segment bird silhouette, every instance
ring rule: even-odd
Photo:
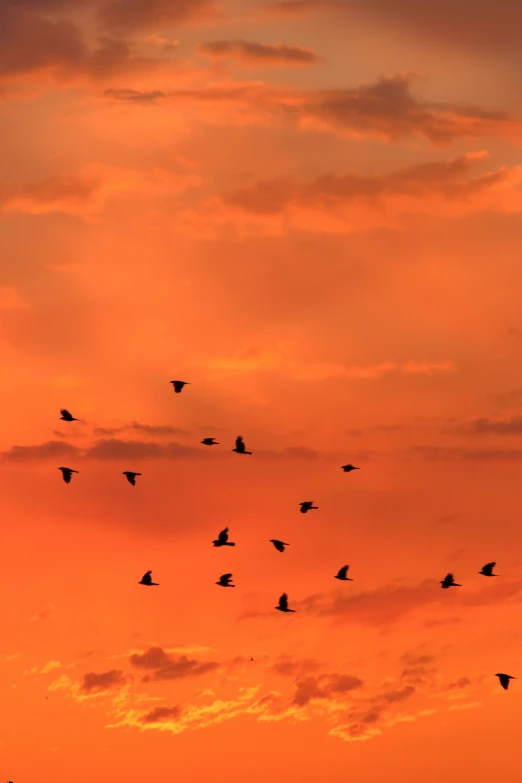
[[[73,473],[79,473],[79,471],[72,469],[64,467],[59,467],[61,468],[58,468],[62,473],[63,478],[64,482],[68,484],[71,482],[71,478]]]
[[[283,593],[280,598],[279,600],[279,604],[274,608],[282,612],[288,613],[291,612],[295,612],[295,610],[291,609],[289,609],[288,604],[288,597],[286,593]]]
[[[150,570],[146,572],[142,578],[139,583],[140,584],[147,586],[159,586],[159,583],[154,583],[152,580],[151,575],[152,571]]]
[[[299,504],[301,507],[300,509],[301,513],[307,513],[309,510],[314,509],[318,509],[318,507],[313,505],[313,501],[307,501]]]
[[[271,539],[270,541],[279,552],[283,552],[285,551],[285,547],[289,545],[290,544],[275,539]]]
[[[250,657],[250,661],[254,661],[253,657]]]
[[[509,686],[509,683],[510,679],[516,679],[516,678],[506,674],[502,673],[498,673],[494,676],[497,676],[503,689],[507,690]]]
[[[60,419],[69,422],[75,421],[79,421],[77,418],[73,417],[71,413],[66,409],[61,409],[60,412],[61,414]]]
[[[236,439],[236,447],[231,451],[233,451],[240,454],[252,454],[252,452],[246,450],[244,442],[242,436],[238,436]]]
[[[170,382],[173,386],[174,392],[178,394],[182,391],[185,385],[190,385],[189,382],[180,381],[178,380],[170,381]]]
[[[492,573],[494,566],[495,568],[496,562],[491,562],[486,564],[485,564],[479,573],[484,576],[491,577],[497,576],[498,575]]]
[[[233,574],[229,573],[228,574],[224,574],[220,577],[219,581],[214,584],[216,584],[220,586],[227,587],[235,587],[235,585],[231,584],[232,575]]]
[[[212,437],[205,437],[201,442],[201,444],[209,446],[215,445],[219,445],[219,443],[215,441],[216,440]]]
[[[346,465],[341,466],[341,469],[345,472],[350,472],[354,470],[361,469],[350,464],[348,464]]]
[[[450,587],[453,586],[462,586],[462,585],[455,583],[454,580],[453,574],[449,573],[448,573],[444,579],[440,582],[441,586],[445,589]]]
[[[220,532],[217,539],[212,542],[214,547],[229,546],[235,546],[235,542],[228,542],[228,527],[227,527]]]
[[[347,578],[347,574],[349,567],[348,565],[344,565],[335,576],[335,578],[340,580],[343,581],[352,581],[354,580],[348,577]]]
[[[125,471],[124,470],[123,475],[125,475],[128,481],[132,486],[136,486],[136,482],[135,480],[136,476],[140,476],[143,474],[129,471]]]

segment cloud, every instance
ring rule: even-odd
[[[6,451],[0,452],[0,457],[7,460],[14,461],[23,461],[48,459],[66,456],[77,456],[81,450],[77,447],[64,441],[49,441],[40,445],[21,446],[15,445]]]
[[[206,662],[201,662],[196,659],[189,659],[186,655],[182,655],[177,658],[167,654],[161,647],[153,647],[142,654],[132,654],[129,660],[134,667],[152,671],[152,673],[143,677],[141,681],[145,682],[178,679],[203,675],[219,668],[220,664],[214,661]]]
[[[522,416],[515,416],[508,420],[494,420],[487,418],[479,418],[473,421],[470,426],[472,432],[476,434],[516,435],[522,434]]]
[[[318,677],[310,676],[297,681],[293,704],[302,707],[309,703],[312,699],[328,699],[337,694],[343,694],[363,686],[363,681],[359,678],[355,676],[345,674],[341,675],[335,674],[325,674]]]
[[[249,41],[237,39],[239,40],[205,42],[200,45],[200,52],[214,60],[232,58],[256,66],[299,66],[317,64],[320,60],[312,50],[297,46],[288,45],[281,43],[274,45],[265,45]]]
[[[384,175],[364,176],[356,174],[327,174],[307,183],[281,178],[257,182],[223,195],[208,203],[208,216],[223,223],[254,221],[274,234],[293,229],[342,233],[371,228],[380,225],[394,227],[398,225],[401,217],[422,214],[457,217],[473,211],[492,209],[509,212],[522,212],[522,191],[516,187],[519,182],[522,186],[522,165],[508,169],[504,167],[474,177],[470,176],[470,170],[488,157],[486,151],[465,154],[453,159],[409,166]],[[423,363],[409,362],[402,370],[408,373],[423,373]],[[428,375],[431,367],[426,364]]]
[[[444,447],[428,445],[417,445],[409,449],[409,453],[416,455],[425,460],[442,462],[452,460],[477,461],[517,461],[522,459],[522,450],[518,449],[484,449],[486,450],[472,449],[464,450],[454,447]]]
[[[99,3],[98,10],[100,22],[106,24],[108,28],[121,33],[126,33],[145,28],[178,25],[197,18],[204,18],[212,9],[213,4],[212,0],[108,0]]]
[[[156,707],[141,717],[141,721],[145,724],[150,724],[159,723],[168,720],[170,721],[178,719],[182,713],[181,707],[177,706],[173,707]]]
[[[183,103],[204,109],[204,119],[208,122],[216,121],[221,124],[294,126],[298,128],[358,138],[373,137],[389,142],[403,139],[422,138],[435,147],[445,147],[457,138],[478,138],[492,136],[505,136],[516,142],[520,139],[521,122],[505,113],[464,105],[427,102],[416,98],[411,91],[411,85],[416,76],[411,73],[401,73],[391,76],[384,76],[372,83],[363,84],[353,88],[335,89],[303,90],[268,85],[262,82],[223,82],[198,89],[179,89],[168,92],[110,88],[104,92],[111,99],[135,103],[172,103],[180,107]],[[210,106],[214,106],[214,117],[210,113]],[[228,114],[222,111],[228,107]]]
[[[99,693],[116,687],[120,687],[126,684],[126,679],[123,671],[114,669],[109,671],[101,673],[92,672],[86,673],[83,677],[83,681],[80,690],[87,694]]]
[[[297,603],[302,610],[324,617],[335,617],[340,621],[350,624],[383,627],[398,622],[406,615],[422,607],[444,601],[438,581],[429,579],[415,585],[389,585],[347,596],[337,592],[327,595],[311,596]],[[465,606],[480,606],[504,602],[509,598],[522,599],[522,580],[503,583],[490,589],[483,589],[469,593],[464,593],[455,597],[455,603]]]
[[[270,665],[269,669],[279,675],[296,677],[295,676],[317,670],[321,665],[318,660],[310,659],[293,659],[288,656],[283,654],[274,663]]]
[[[140,196],[156,196],[164,193],[173,194],[194,186],[199,186],[202,180],[197,174],[185,172],[179,173],[158,167],[146,171],[109,165],[94,161],[83,164],[76,173],[55,175],[41,180],[4,187],[0,191],[0,212],[17,212],[36,215],[56,212],[81,217],[97,215],[102,211],[108,199],[116,194],[131,191],[138,191]]]
[[[168,425],[153,425],[143,424],[136,422],[132,422],[123,426],[110,428],[104,427],[93,427],[93,435],[112,436],[127,431],[143,432],[144,434],[157,436],[181,434],[185,435],[189,434],[186,430]]]
[[[315,12],[338,11],[345,11],[350,10],[351,3],[340,0],[288,0],[265,6],[263,10],[268,14],[283,17],[293,17]]]

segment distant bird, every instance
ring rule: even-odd
[[[231,584],[232,575],[233,574],[229,573],[221,576],[218,582],[214,583],[220,586],[227,587],[235,587],[235,585]]]
[[[443,589],[446,589],[452,586],[463,586],[461,585],[456,583],[455,584],[453,574],[449,573],[448,573],[444,579],[440,583]]]
[[[270,541],[279,552],[283,552],[285,551],[285,547],[289,545],[290,544],[275,539],[271,539]]]
[[[503,689],[507,690],[509,686],[509,683],[510,679],[516,679],[516,678],[506,674],[502,673],[498,673],[494,676],[497,676]]]
[[[129,471],[125,471],[124,470],[123,475],[125,475],[128,481],[132,486],[136,486],[135,478],[142,475],[143,474]]]
[[[350,464],[347,464],[347,465],[340,466],[344,472],[350,472],[354,470],[361,469]]]
[[[307,501],[299,504],[301,506],[300,510],[303,514],[308,512],[309,510],[314,509],[318,509],[318,507],[313,505],[313,501]]]
[[[178,394],[182,391],[185,385],[191,385],[187,382],[176,380],[172,381],[169,382],[173,385],[174,392]]]
[[[79,421],[77,418],[73,417],[71,413],[66,409],[61,409],[60,412],[61,414],[60,419],[69,422],[75,421]]]
[[[490,577],[499,576],[497,575],[492,573],[494,566],[495,568],[496,562],[490,562],[483,566],[483,567],[479,573],[485,576]]]
[[[79,473],[79,471],[64,467],[60,467],[59,470],[61,470],[64,482],[68,484],[71,482],[71,478],[73,473]]]
[[[286,593],[283,593],[280,598],[279,600],[279,604],[274,608],[282,612],[288,613],[289,612],[295,612],[295,610],[291,609],[288,608],[288,597]]]
[[[254,661],[253,657],[250,657],[250,661]]]
[[[233,451],[240,454],[252,454],[252,452],[246,450],[244,442],[242,436],[238,436],[236,440],[236,447],[231,451]]]
[[[219,445],[219,443],[215,441],[216,440],[212,437],[205,437],[201,442],[201,444],[209,446],[215,445]]]
[[[340,580],[343,581],[355,581],[347,576],[347,574],[349,567],[348,565],[344,565],[335,576],[335,578]]]
[[[228,542],[228,527],[227,527],[220,532],[217,539],[212,542],[214,547],[229,546],[235,546],[235,542]]]
[[[152,580],[151,575],[152,571],[150,570],[146,572],[142,578],[139,583],[140,584],[147,586],[159,586],[159,583],[154,583]]]

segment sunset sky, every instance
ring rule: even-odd
[[[522,103],[522,0],[204,0],[0,0],[0,348],[2,541],[0,667],[0,779],[21,783],[404,783],[519,783],[522,694]],[[214,548],[211,542],[226,525],[235,548]],[[443,591],[438,583],[450,571],[462,587]],[[521,677],[502,691],[495,672]],[[496,561],[496,579],[478,575],[487,561]],[[274,611],[284,591],[295,614]],[[231,452],[240,433],[252,457]],[[137,584],[149,568],[158,589]],[[320,508],[303,516],[298,504],[308,499]],[[64,406],[81,421],[66,423],[58,418]],[[231,571],[235,590],[214,585]],[[189,382],[180,395],[168,384],[173,378]],[[79,471],[66,486],[58,467]],[[333,580],[345,563],[353,582]],[[284,554],[273,549],[271,538],[290,542]],[[132,488],[121,471],[141,472]],[[221,444],[210,448],[199,443],[211,435]],[[361,470],[343,474],[345,462]]]

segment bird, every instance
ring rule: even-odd
[[[301,502],[299,505],[301,506],[300,510],[303,514],[308,512],[309,510],[313,509],[317,509],[318,507],[313,505],[313,501],[307,501],[305,502]]]
[[[344,565],[335,576],[335,578],[340,580],[343,581],[355,581],[347,576],[347,574],[349,567],[348,565]]]
[[[252,454],[252,452],[246,450],[244,442],[242,436],[238,436],[236,439],[236,447],[231,451],[233,451],[239,454]]]
[[[140,476],[143,474],[129,471],[124,471],[123,473],[126,477],[129,483],[133,486],[137,485],[136,484],[135,480],[136,476]]]
[[[485,576],[490,577],[499,576],[497,575],[492,573],[494,567],[495,567],[496,563],[494,562],[490,562],[483,566],[483,567],[479,573]]]
[[[79,473],[79,471],[72,469],[64,467],[57,468],[62,471],[62,474],[64,482],[68,484],[71,482],[72,473]]]
[[[235,587],[235,585],[231,584],[232,575],[233,574],[229,573],[228,574],[224,574],[220,577],[219,581],[214,584],[216,584],[220,586],[227,587]]]
[[[348,464],[346,465],[341,466],[341,469],[345,472],[350,472],[353,470],[361,469],[350,464]]]
[[[290,544],[274,539],[270,539],[270,541],[279,552],[283,552],[285,551],[285,547],[289,545]]]
[[[455,583],[454,580],[453,574],[449,573],[448,573],[444,579],[440,583],[443,589],[450,588],[448,587],[455,586],[462,586],[462,585]]]
[[[191,385],[187,382],[176,380],[172,381],[169,382],[173,385],[174,392],[178,394],[182,391],[185,385]]]
[[[209,446],[215,445],[219,445],[219,443],[215,441],[216,440],[212,437],[205,437],[201,442],[201,444]]]
[[[286,593],[283,593],[280,598],[278,606],[274,608],[280,611],[286,613],[289,612],[295,612],[295,610],[291,609],[288,608],[288,597]]]
[[[66,409],[61,409],[60,412],[61,414],[60,419],[69,422],[75,421],[79,421],[77,418],[73,417],[71,413]]]
[[[151,575],[152,571],[150,570],[146,572],[142,578],[139,583],[140,584],[147,586],[159,586],[159,583],[154,583],[152,580]]]
[[[217,539],[212,542],[214,547],[229,546],[235,546],[235,542],[228,542],[228,527],[227,527],[220,532]]]
[[[250,657],[250,661],[254,661],[253,657]]]
[[[498,673],[494,676],[497,676],[503,689],[507,690],[509,686],[509,683],[510,679],[516,679],[516,678],[506,674],[502,673]]]

